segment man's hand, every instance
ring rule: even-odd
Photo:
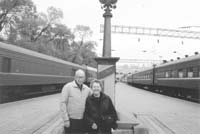
[[[67,120],[65,121],[64,122],[64,126],[68,128],[70,127],[70,122],[71,121]]]
[[[92,129],[97,129],[97,124],[95,123],[92,124]]]

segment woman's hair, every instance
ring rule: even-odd
[[[96,79],[95,79],[91,81],[90,85],[91,89],[94,83],[100,83],[98,84],[102,87],[100,88],[103,88],[102,82],[100,80]]]

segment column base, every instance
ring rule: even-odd
[[[103,84],[104,88],[103,87],[103,92],[109,96],[110,96],[110,97],[115,104],[115,78],[116,66],[116,62],[120,59],[117,57],[97,57],[99,58],[95,58],[96,62],[97,62],[98,68],[97,78],[101,80]]]

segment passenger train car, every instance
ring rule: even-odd
[[[138,87],[142,87],[147,89],[148,90],[154,91],[161,92],[168,95],[177,97],[182,98],[199,101],[200,97],[200,56],[199,54],[195,54],[195,55],[187,57],[166,63],[159,65],[153,67],[153,68],[139,72],[133,74],[128,77],[128,83]]]
[[[82,66],[69,62],[50,56],[45,55],[37,52],[26,49],[12,45],[3,43],[0,42],[0,103],[17,100],[19,99],[26,98],[37,95],[49,94],[52,93],[59,92],[64,84],[68,82],[73,80],[74,74],[77,69],[81,69],[85,70],[86,74],[86,83],[88,83],[92,78],[96,78],[97,73],[97,69],[90,67],[86,66]]]

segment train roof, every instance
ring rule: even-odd
[[[200,60],[200,54],[196,55],[194,55],[180,59],[173,61],[169,61],[168,63],[164,63],[156,66],[156,68],[164,67],[172,65],[174,65],[186,62],[190,61],[199,60]],[[143,70],[141,70],[137,72],[133,73],[134,74],[140,73],[143,72],[148,71],[153,69],[153,67],[150,67],[150,68]]]
[[[80,67],[84,69],[86,68],[86,67],[84,67],[80,65],[67,61],[51,56],[36,52],[37,51],[34,51],[27,49],[17,46],[13,45],[0,42],[0,49],[4,49],[18,53],[21,53],[27,55],[36,57],[42,59],[53,61],[58,63],[67,64],[73,66]],[[89,67],[87,67],[87,69],[90,70],[95,71],[95,68]]]
[[[97,69],[89,66],[87,66],[87,69],[93,71],[97,72]]]
[[[163,67],[173,65],[182,63],[190,61],[199,60],[200,60],[200,54],[196,54],[198,55],[194,55],[180,59],[173,61],[169,61],[168,63],[164,63],[156,66],[158,67],[156,68]]]

